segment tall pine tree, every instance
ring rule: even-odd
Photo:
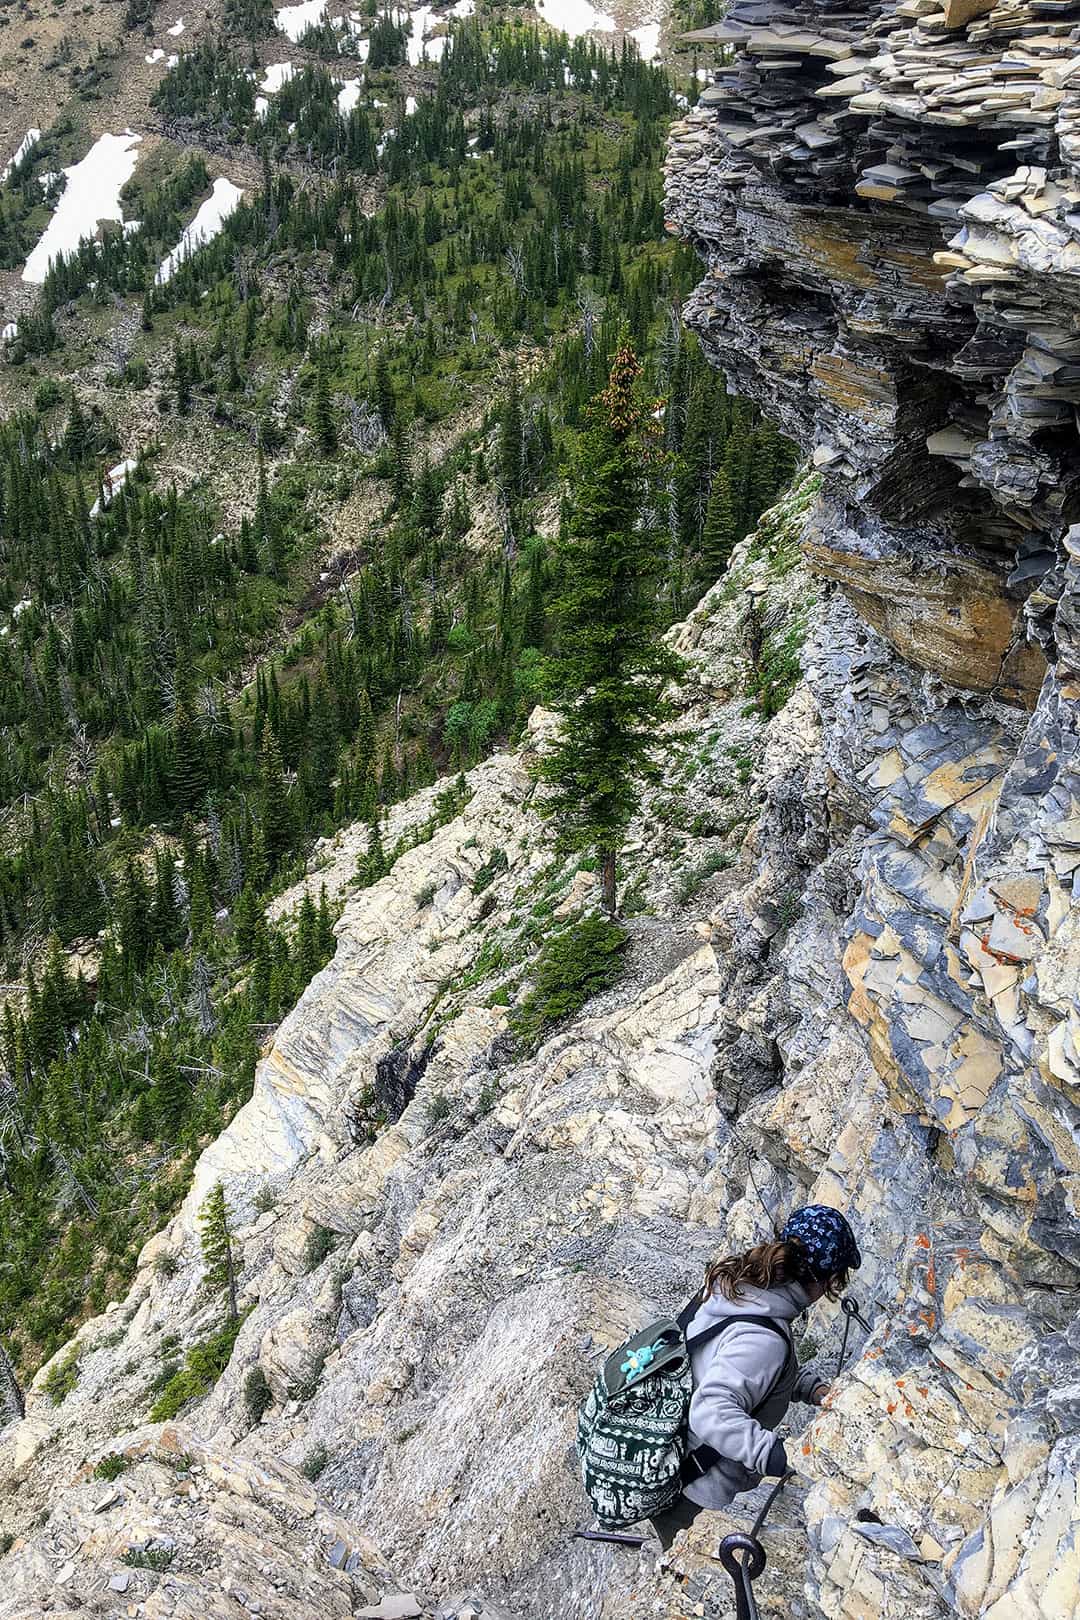
[[[556,542],[558,581],[555,601],[556,653],[547,667],[547,685],[561,720],[556,740],[537,768],[548,789],[543,808],[555,823],[559,848],[595,851],[601,869],[604,903],[611,914],[616,910],[617,856],[624,832],[639,805],[641,784],[659,774],[653,756],[668,709],[663,686],[680,670],[680,661],[662,641],[658,591],[665,565],[661,538],[649,519],[661,459],[652,412],[641,388],[641,363],[626,340],[616,350],[607,387],[593,402],[576,450],[573,475],[574,502],[567,535]]]
[[[212,1289],[225,1288],[227,1292],[229,1322],[237,1320],[236,1273],[230,1230],[230,1214],[222,1182],[214,1185],[200,1209],[201,1244],[205,1269],[205,1280]]]

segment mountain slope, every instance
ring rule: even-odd
[[[77,1334],[74,1387],[54,1406],[47,1367],[36,1378],[24,1423],[5,1431],[12,1505],[24,1516],[53,1495],[58,1475],[125,1445],[121,1431],[147,1414],[155,1370],[213,1332],[222,1302],[203,1288],[196,1212],[207,1187],[220,1176],[236,1218],[243,1323],[224,1376],[184,1418],[218,1452],[318,1467],[318,1489],[336,1512],[374,1538],[408,1584],[430,1599],[468,1583],[524,1612],[574,1614],[612,1585],[603,1560],[585,1550],[568,1557],[565,1536],[582,1511],[566,1448],[591,1358],[637,1319],[644,1299],[668,1305],[691,1287],[716,1238],[715,1137],[730,1138],[710,1083],[720,1030],[722,971],[706,917],[749,876],[734,864],[752,812],[748,778],[768,733],[745,689],[753,666],[740,646],[749,612],[780,633],[806,608],[806,585],[791,549],[805,495],[739,556],[736,570],[676,635],[692,659],[673,736],[684,739],[677,778],[653,799],[629,852],[630,882],[641,894],[619,980],[530,1052],[507,1037],[506,980],[534,976],[554,929],[572,937],[596,877],[549,859],[524,758],[501,754],[468,773],[472,796],[460,814],[345,905],[335,955],[279,1029],[248,1104],[201,1160],[184,1210],[144,1249],[131,1295]],[[77,1562],[78,1592],[92,1592],[120,1540]],[[21,1613],[29,1552],[12,1553],[10,1614]],[[256,1363],[269,1386],[269,1403],[255,1421],[247,1390]]]

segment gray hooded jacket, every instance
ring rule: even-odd
[[[720,1454],[722,1460],[701,1478],[685,1486],[686,1498],[706,1509],[718,1509],[730,1503],[737,1494],[758,1485],[776,1436],[773,1431],[784,1417],[792,1400],[810,1401],[814,1389],[824,1381],[818,1372],[800,1369],[792,1352],[783,1376],[779,1377],[785,1358],[785,1345],[774,1331],[751,1323],[731,1326],[691,1355],[694,1388],[689,1415],[691,1449],[708,1444]],[[781,1323],[790,1341],[792,1321],[812,1303],[800,1283],[792,1282],[768,1290],[745,1285],[740,1299],[732,1302],[715,1293],[698,1308],[686,1333],[689,1340],[722,1317],[767,1316]],[[756,1419],[749,1414],[768,1395],[768,1399]]]

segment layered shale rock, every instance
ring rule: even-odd
[[[1080,6],[913,1],[893,7],[734,5],[725,24],[700,36],[732,44],[732,60],[673,135],[667,170],[667,215],[708,264],[689,313],[712,359],[799,439],[822,473],[822,494],[805,536],[811,565],[844,594],[827,604],[807,664],[808,700],[817,719],[827,855],[806,877],[803,917],[835,979],[790,943],[771,976],[799,1014],[784,1046],[784,1088],[743,1116],[784,1190],[820,1158],[806,1144],[807,1091],[818,1098],[829,1006],[837,1064],[852,1078],[815,1191],[850,1203],[867,1234],[878,1327],[807,1439],[806,1468],[821,1480],[807,1501],[812,1610],[830,1614],[1076,1615],[1079,1423],[1070,1393],[1080,1378],[1080,1149],[1080,595],[1076,413],[1080,343],[1080,162],[1072,81],[1080,82]],[[837,894],[836,870],[859,878],[855,895]],[[882,1520],[891,1537],[855,1520],[860,1507]]]

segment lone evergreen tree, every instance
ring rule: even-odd
[[[229,1225],[230,1214],[222,1184],[219,1180],[213,1187],[200,1208],[201,1243],[207,1282],[211,1288],[227,1288],[229,1322],[235,1322],[237,1318],[236,1277]]]
[[[209,783],[204,744],[199,734],[189,697],[185,693],[178,702],[171,734],[171,757],[169,763],[169,783],[171,806],[177,812],[195,811],[200,808],[205,797]]]
[[[312,429],[320,452],[325,456],[331,456],[337,448],[337,436],[332,410],[328,372],[325,357],[320,353],[316,362],[315,383],[312,410]]]
[[[723,573],[739,536],[737,528],[729,475],[726,467],[722,466],[715,473],[706,512],[701,542],[702,572],[705,583],[711,584]]]
[[[555,597],[556,653],[547,665],[547,686],[561,720],[556,740],[537,768],[548,789],[543,809],[555,821],[559,848],[595,851],[600,863],[604,904],[612,915],[616,908],[617,855],[625,829],[639,805],[641,783],[658,775],[653,755],[668,708],[663,686],[682,666],[661,638],[658,593],[665,561],[660,537],[651,520],[653,484],[661,467],[656,425],[641,387],[641,365],[630,343],[622,341],[613,359],[608,386],[594,399],[576,449],[573,473],[573,506],[566,534],[555,543],[558,583]]]

